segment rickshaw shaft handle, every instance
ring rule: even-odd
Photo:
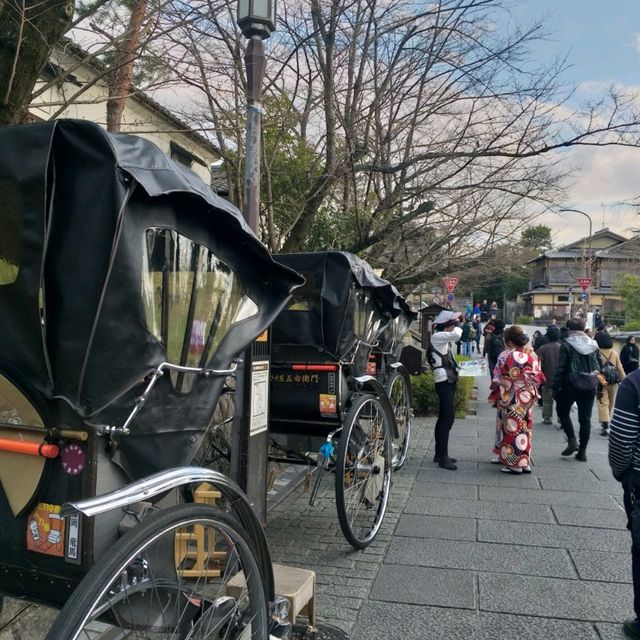
[[[22,441],[0,438],[0,451],[50,458],[56,458],[59,454],[59,447],[54,444]]]

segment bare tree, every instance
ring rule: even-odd
[[[262,236],[272,250],[294,251],[318,248],[348,249],[367,257],[408,290],[440,272],[463,264],[476,265],[505,242],[542,209],[560,200],[565,173],[563,150],[576,145],[638,145],[640,116],[632,97],[615,92],[577,111],[569,108],[570,91],[560,83],[565,61],[540,69],[530,62],[529,45],[546,35],[540,22],[508,34],[496,27],[495,13],[504,10],[502,0],[436,0],[430,3],[399,4],[384,0],[281,0],[277,33],[270,39],[264,105]],[[149,1],[142,31],[132,14],[115,11],[108,1],[102,11],[111,11],[113,22],[105,31],[100,59],[119,48],[122,57],[107,61],[107,73],[116,68],[125,85],[112,94],[114,107],[127,94],[133,56],[165,68],[162,82],[180,88],[182,116],[213,139],[223,155],[231,200],[242,207],[242,160],[244,153],[244,41],[235,24],[235,0],[155,0],[134,0],[134,9]],[[143,33],[138,43],[126,39],[132,33]],[[83,99],[80,88],[69,100]],[[87,18],[77,27],[92,28]]]
[[[10,125],[25,121],[32,92],[41,71],[48,59],[51,49],[65,32],[71,23],[74,10],[74,0],[0,0],[0,125]]]

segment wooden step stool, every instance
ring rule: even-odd
[[[212,561],[226,558],[227,553],[215,551],[216,541],[215,532],[208,528],[206,533],[203,525],[194,525],[191,530],[182,529],[175,533],[175,559],[177,574],[181,577],[187,578],[212,577],[220,577],[222,573],[220,569],[208,566]],[[194,502],[215,505],[217,500],[221,497],[221,493],[208,484],[203,482],[194,492]],[[190,568],[183,568],[186,562]]]
[[[315,587],[316,575],[314,571],[281,565],[273,564],[276,594],[285,598],[290,602],[289,621],[294,624],[297,616],[304,608],[310,626],[315,627],[316,622],[315,615]],[[240,597],[246,584],[242,570],[230,580],[227,586],[227,595],[236,598]]]

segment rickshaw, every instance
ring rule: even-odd
[[[396,300],[401,311],[388,325],[379,338],[377,344],[373,349],[368,362],[368,373],[377,376],[384,386],[390,399],[398,430],[398,437],[393,440],[392,447],[392,462],[394,471],[398,471],[405,463],[409,446],[413,414],[412,409],[412,392],[409,373],[400,360],[404,337],[417,317],[417,313],[413,311],[403,298],[399,296]]]
[[[391,485],[392,468],[401,466],[406,456],[410,423],[410,387],[407,372],[398,361],[403,336],[416,315],[391,283],[379,277],[365,261],[348,252],[331,251],[325,252],[275,255],[274,259],[304,275],[305,284],[294,293],[292,301],[276,320],[272,328],[272,364],[270,394],[270,433],[272,437],[272,461],[303,464],[317,467],[310,500],[313,506],[322,477],[334,472],[337,514],[343,534],[352,546],[359,549],[368,546],[378,533],[385,513]]]
[[[239,487],[221,473],[191,465],[226,377],[234,375],[238,355],[273,322],[303,278],[285,266],[274,262],[232,205],[215,195],[195,174],[168,159],[153,143],[130,135],[109,134],[92,123],[69,120],[0,129],[0,417],[0,594],[62,608],[47,636],[50,640],[145,638],[266,640],[277,612],[270,554],[262,527]],[[211,500],[197,500],[197,490],[203,490]]]

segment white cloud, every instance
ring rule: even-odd
[[[572,182],[567,187],[567,198],[562,206],[582,210],[591,216],[594,232],[605,226],[618,233],[629,236],[633,233],[633,229],[640,228],[640,218],[636,209],[625,203],[640,197],[640,181],[638,177],[638,168],[640,164],[640,149],[624,147],[579,147],[571,150],[566,156],[567,161],[575,168]],[[578,214],[550,214],[541,215],[540,222],[552,227],[556,244],[568,243],[586,235],[588,230],[588,221]]]

